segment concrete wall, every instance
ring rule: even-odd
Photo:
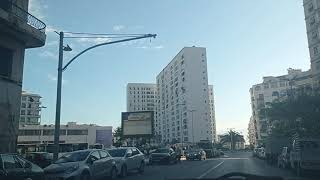
[[[0,33],[0,47],[2,47],[13,50],[13,59],[11,69],[11,73],[10,77],[0,77],[0,144],[6,144],[6,146],[0,146],[0,152],[14,152],[16,148],[16,142],[20,112],[21,93],[23,72],[24,54],[25,51],[23,43],[13,39],[9,37],[2,33]]]

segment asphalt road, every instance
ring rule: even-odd
[[[212,178],[216,178],[228,173],[235,172],[249,173],[251,174],[267,176],[279,176],[287,178],[297,178],[291,170],[286,170],[271,166],[267,164],[262,160],[255,158],[253,158],[251,152],[236,152],[232,153],[227,153],[224,157],[211,159],[208,159],[204,161],[182,161],[181,164],[164,165],[160,165],[146,166],[144,174],[132,173],[122,179],[129,180],[148,180],[181,179],[187,179],[194,178],[199,179]]]

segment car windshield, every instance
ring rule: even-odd
[[[153,152],[156,153],[169,153],[169,149],[164,148],[162,149],[158,149],[155,151]]]
[[[81,152],[76,152],[68,153],[62,156],[56,161],[54,162],[57,164],[62,163],[73,162],[84,161],[87,157],[89,155],[90,151],[79,151]]]
[[[109,154],[113,157],[124,157],[126,153],[127,149],[110,149],[112,150],[108,150]]]

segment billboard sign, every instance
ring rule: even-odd
[[[122,126],[123,136],[139,136],[152,136],[153,134],[153,125],[154,115],[153,111],[144,111],[140,112],[122,112]]]

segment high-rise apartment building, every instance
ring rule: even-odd
[[[285,99],[289,96],[296,91],[301,92],[307,92],[312,90],[312,76],[310,71],[303,71],[299,69],[294,69],[288,68],[288,74],[280,76],[275,76],[277,77],[271,76],[263,77],[263,82],[252,86],[250,89],[251,102],[252,114],[251,121],[254,121],[250,125],[254,124],[255,126],[254,130],[255,130],[256,145],[260,145],[263,141],[268,135],[270,129],[268,123],[268,118],[264,113],[263,109],[269,107],[270,103],[271,103],[275,100],[281,100]]]
[[[307,32],[308,42],[309,52],[311,64],[311,72],[313,76],[314,84],[314,85],[319,86],[320,84],[320,33],[320,0],[303,0],[303,3],[305,15],[306,28]]]
[[[40,100],[41,96],[37,94],[34,94],[23,91],[21,95],[21,99],[20,118],[19,125],[36,125],[40,124],[39,120],[41,115],[40,113],[41,109],[41,102]]]
[[[208,82],[206,49],[199,47],[186,47],[181,50],[165,68],[158,74],[156,79],[157,89],[157,98],[155,118],[155,124],[154,126],[156,135],[161,137],[161,142],[198,142],[201,140],[205,140],[214,141],[215,137],[214,126],[215,126],[213,115],[210,119],[210,115],[215,113],[210,108],[210,103]]]
[[[156,98],[156,84],[146,83],[128,83],[127,86],[127,112],[144,111],[154,111]]]

